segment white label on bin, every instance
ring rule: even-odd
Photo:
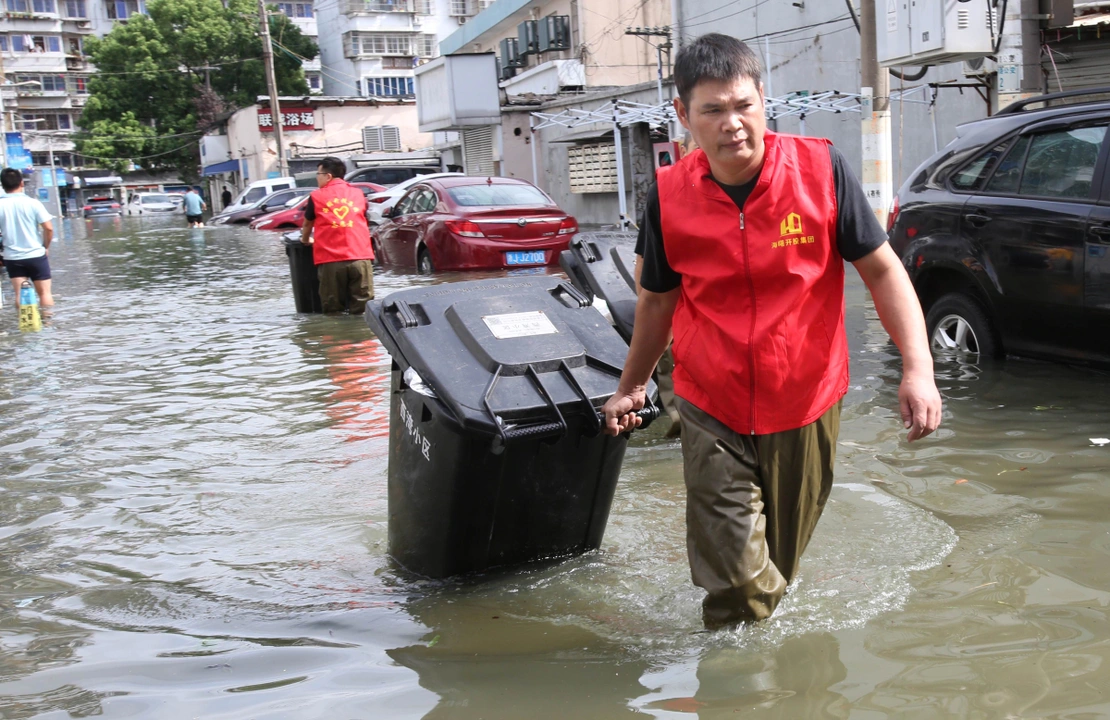
[[[482,319],[497,339],[504,339],[553,334],[559,332],[542,311],[527,312],[485,316]]]
[[[430,440],[421,431],[415,420],[411,411],[402,400],[399,404],[399,413],[403,427],[426,461],[430,461]]]

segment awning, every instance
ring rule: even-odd
[[[588,130],[569,133],[562,136],[557,139],[549,140],[550,143],[571,143],[597,140],[611,136],[613,133],[612,127],[607,129],[602,129]]]
[[[240,167],[239,160],[234,159],[202,167],[202,176],[208,176],[239,171]]]
[[[123,181],[121,177],[117,176],[105,176],[101,177],[86,177],[82,178],[83,184],[87,186],[100,186],[121,184]]]

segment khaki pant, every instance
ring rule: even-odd
[[[680,436],[680,418],[675,405],[675,400],[673,374],[674,362],[671,347],[667,347],[656,366],[655,380],[659,391],[659,401],[663,411],[667,414],[671,421],[671,424],[665,436],[672,438]]]
[[[374,297],[372,261],[368,260],[355,260],[324,263],[316,266],[318,275],[323,312],[334,313],[346,310],[353,314],[363,314],[367,302]]]
[[[679,396],[675,401],[681,419],[685,482],[687,489],[687,545],[693,583],[708,592],[703,602],[703,618],[708,628],[767,618],[772,614],[794,575],[831,490],[840,417],[840,402],[813,423],[794,430],[759,436],[740,435]]]

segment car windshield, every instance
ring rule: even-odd
[[[89,198],[89,205],[96,205],[111,204],[115,203],[114,198]]]
[[[267,195],[267,188],[257,187],[259,188],[253,188],[246,192],[246,193],[242,200],[242,204],[251,204],[256,203],[264,199]]]
[[[454,202],[461,206],[524,206],[551,205],[550,201],[536,188],[524,185],[494,184],[459,186],[448,188],[448,193]]]
[[[166,204],[173,203],[173,199],[168,195],[146,195],[148,196],[143,196],[141,200],[143,204]]]

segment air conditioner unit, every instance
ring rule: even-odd
[[[959,0],[885,0],[877,9],[876,27],[877,53],[880,64],[885,67],[914,66],[949,63],[993,54],[998,37],[999,12],[989,0],[966,2]]]
[[[963,61],[963,75],[969,77],[983,77],[997,72],[997,62],[989,57],[977,57]]]
[[[512,69],[524,67],[524,59],[519,52],[519,44],[517,38],[505,38],[500,41],[500,54],[503,68],[508,69]]]
[[[387,151],[401,151],[399,128],[395,126],[367,126],[362,129],[363,153],[369,153]]]
[[[541,18],[538,22],[537,34],[539,52],[570,49],[570,27],[569,16],[554,15]]]
[[[539,52],[539,46],[537,34],[537,21],[533,20],[527,20],[518,24],[519,53],[523,56]]]

